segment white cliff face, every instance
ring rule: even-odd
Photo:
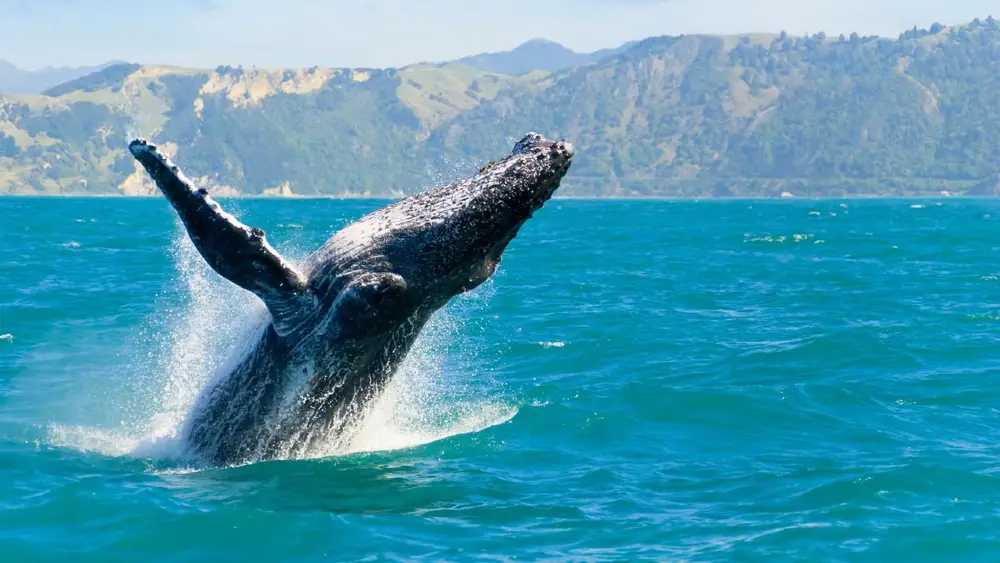
[[[279,93],[296,94],[306,94],[320,90],[330,79],[346,71],[314,67],[310,69],[240,69],[224,73],[212,72],[208,80],[201,88],[198,98],[194,102],[195,112],[200,118],[204,105],[203,96],[222,95],[231,102],[234,107],[250,107],[259,105],[265,98]],[[352,71],[352,80],[362,82],[368,79],[367,73]]]

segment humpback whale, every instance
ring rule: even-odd
[[[500,162],[491,162],[473,176],[398,200],[361,218],[335,233],[299,265],[286,260],[269,244],[262,229],[247,226],[223,210],[204,188],[199,189],[155,145],[141,138],[129,143],[129,151],[148,173],[179,216],[193,244],[210,267],[221,276],[258,297],[269,312],[248,351],[203,389],[180,434],[188,453],[219,467],[302,455],[330,438],[339,438],[387,384],[431,316],[454,297],[480,285],[494,273],[505,249],[527,220],[550,199],[570,167],[574,152],[570,142],[549,140],[530,132]]]

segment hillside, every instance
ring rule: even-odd
[[[44,95],[0,96],[0,193],[121,193],[134,196],[154,193],[154,188],[125,149],[128,140],[139,133],[162,144],[196,180],[222,194],[398,195],[434,175],[433,163],[418,159],[418,151],[435,128],[517,83],[537,78],[531,75],[521,78],[485,73],[463,65],[417,66],[400,69],[248,69],[227,67],[205,70],[118,64],[50,90]]]
[[[908,32],[895,41],[879,38],[780,37],[768,44],[703,37],[668,37],[648,39],[612,61],[551,76],[552,85],[542,91],[513,91],[460,117],[437,132],[434,140],[455,152],[462,147],[481,147],[480,158],[503,147],[502,136],[529,127],[575,139],[581,148],[572,180],[575,193],[594,195],[662,195],[680,196],[777,195],[784,191],[809,195],[900,194],[946,190],[960,191],[998,171],[1000,144],[1000,26],[992,19],[959,28]]]
[[[66,67],[54,68],[48,67],[35,70],[27,70],[19,68],[13,64],[0,59],[0,92],[12,94],[40,93],[58,85],[97,71],[116,63],[111,62],[96,66],[80,67]]]
[[[220,193],[396,196],[467,173],[509,151],[512,141],[529,130],[572,139],[579,151],[562,195],[595,196],[776,196],[786,191],[798,195],[898,195],[949,192],[993,193],[1000,170],[1000,24],[989,18],[960,27],[910,31],[893,40],[878,37],[696,36],[650,38],[588,66],[516,76],[487,72],[464,64],[420,65],[398,69],[249,69],[222,67],[212,70],[116,65],[49,91],[50,96],[0,96],[0,193],[152,193],[152,187],[124,151],[127,139],[141,132],[172,150],[189,175]]]

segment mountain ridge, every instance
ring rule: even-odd
[[[472,172],[509,151],[514,141],[529,130],[572,140],[578,153],[561,195],[574,197],[739,197],[920,195],[993,193],[1000,160],[1000,24],[990,18],[959,26],[908,30],[898,37],[753,35],[737,36],[686,35],[647,38],[587,64],[515,75],[490,72],[459,61],[385,69],[264,69],[221,66],[211,70],[116,64],[39,95],[0,96],[0,193],[153,194],[154,189],[123,148],[138,133],[164,146],[190,176],[219,195],[270,195],[398,197]]]
[[[54,67],[48,66],[34,70],[23,69],[6,60],[0,59],[0,92],[7,94],[29,94],[40,93],[64,83],[71,81],[123,61],[109,61],[101,64],[77,67]]]

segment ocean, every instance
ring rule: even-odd
[[[435,560],[700,561],[997,561],[1000,551],[1000,201],[950,198],[921,200],[617,201],[553,200],[522,229],[492,281],[456,301],[436,317],[352,444],[321,458],[283,460],[232,468],[203,468],[179,456],[175,433],[207,379],[237,349],[262,310],[253,297],[213,274],[195,252],[166,201],[155,199],[2,198],[0,213],[0,561],[314,561]],[[338,228],[385,203],[365,200],[226,200],[222,204],[247,223],[265,229],[272,244],[287,256],[300,260]]]

